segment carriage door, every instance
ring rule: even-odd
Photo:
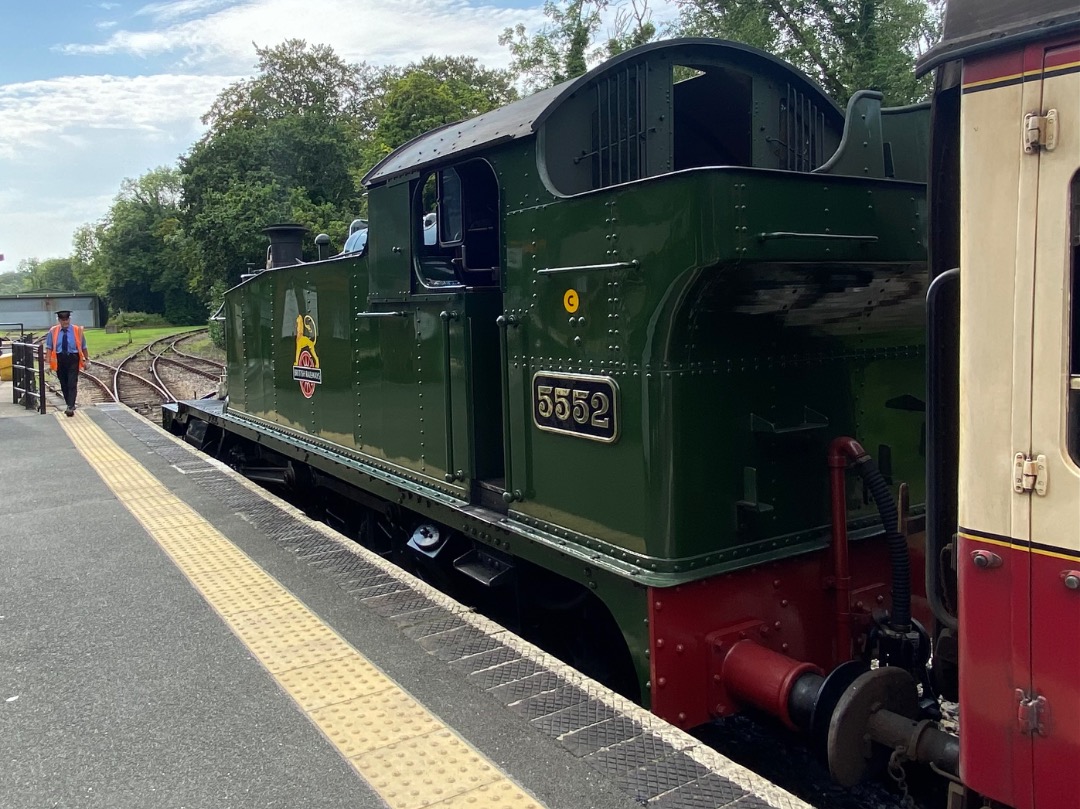
[[[1027,695],[1031,692],[1030,542],[1032,497],[1013,492],[1016,453],[1031,453],[1032,374],[1038,160],[1029,159],[1020,145],[1024,111],[1041,103],[1038,85],[1021,79],[1022,51],[965,60],[961,114],[961,317],[959,526],[957,568],[960,597],[960,673],[961,774],[964,782],[979,792],[1016,809],[1031,809],[1033,738],[1017,729],[1017,692]]]
[[[1039,57],[1043,70],[1041,107],[1027,111],[1038,115],[1027,123],[1029,150],[1024,159],[1038,162],[1038,186],[1032,380],[1032,452],[1038,474],[1031,497],[1032,691],[1024,717],[1034,742],[1035,807],[1059,806],[1067,794],[1075,795],[1076,764],[1080,759],[1080,582],[1080,71],[1080,44],[1079,40],[1056,47],[1037,46],[1029,49],[1028,59]]]

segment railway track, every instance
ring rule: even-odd
[[[201,398],[215,392],[224,370],[224,364],[218,361],[181,350],[179,346],[197,336],[205,335],[205,329],[176,337],[163,338],[146,347],[150,358],[150,374],[161,389],[168,393],[172,400],[183,398]]]
[[[198,398],[214,393],[225,365],[216,360],[181,350],[178,346],[205,334],[205,329],[180,335],[162,338],[129,354],[118,361],[109,361],[99,358],[91,359],[80,375],[85,384],[80,386],[80,401],[82,405],[110,402],[122,403],[155,422],[159,420],[161,405],[183,398]],[[47,383],[48,390],[60,396],[59,386],[51,377]]]

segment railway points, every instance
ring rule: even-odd
[[[48,805],[579,807],[806,807],[793,797],[358,547],[118,404],[79,409],[74,420],[36,415],[12,405],[6,382],[0,392],[1,471],[13,485],[3,507],[9,528],[0,540],[7,563],[0,575],[5,605],[0,617],[0,670],[4,670],[1,790],[10,809]]]

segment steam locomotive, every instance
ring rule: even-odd
[[[842,111],[805,75],[763,52],[730,42],[694,38],[647,44],[611,59],[583,76],[473,119],[434,130],[397,149],[368,174],[369,223],[362,247],[323,261],[302,261],[302,227],[272,226],[269,268],[244,280],[226,295],[227,398],[166,406],[164,426],[261,482],[279,488],[345,533],[479,607],[679,726],[691,727],[753,707],[807,733],[840,783],[853,784],[886,759],[923,761],[948,777],[951,807],[976,806],[980,795],[1016,807],[1065,805],[1037,792],[1067,777],[1031,768],[1031,747],[1053,749],[1053,761],[1080,763],[1077,672],[1080,572],[1080,542],[1075,517],[1080,478],[1072,459],[1078,353],[1066,338],[1074,318],[1060,300],[1076,261],[1080,19],[1059,0],[1022,8],[995,3],[994,30],[984,30],[972,0],[949,5],[945,40],[922,64],[938,71],[935,103],[889,110],[875,91],[858,92]],[[1035,156],[1022,153],[1017,112],[1038,84],[1054,99],[1055,115],[1035,110],[1023,133]],[[963,744],[935,724],[938,694],[960,698]],[[1038,627],[1070,639],[1039,680],[1031,667],[1048,653]],[[1034,52],[1047,54],[1038,75],[1025,67]]]

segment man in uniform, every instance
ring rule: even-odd
[[[45,346],[51,368],[57,375],[66,404],[65,414],[70,417],[74,415],[77,394],[78,376],[81,369],[85,367],[88,356],[84,331],[81,327],[70,322],[71,311],[61,310],[57,312],[58,323],[50,329],[46,338]]]

